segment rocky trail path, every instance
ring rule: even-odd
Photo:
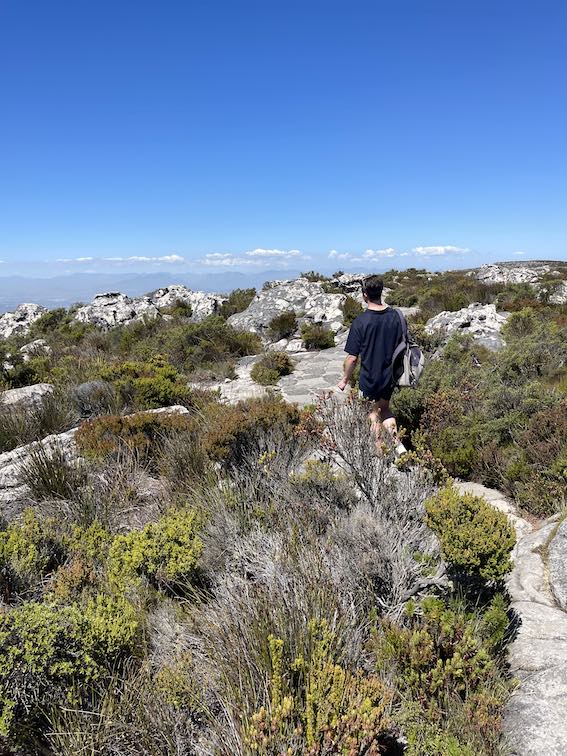
[[[509,660],[512,674],[520,681],[518,687],[509,700],[504,717],[504,730],[515,756],[564,756],[567,752],[567,519],[562,519],[557,515],[546,520],[538,526],[533,526],[519,516],[513,504],[500,492],[475,483],[458,483],[459,489],[483,496],[492,506],[506,513],[516,528],[517,542],[514,552],[514,566],[508,581],[512,609],[518,620],[518,632],[509,649]]]

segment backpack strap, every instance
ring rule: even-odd
[[[393,372],[400,355],[405,353],[408,346],[408,332],[407,323],[404,316],[399,309],[393,308],[399,317],[402,328],[402,338],[400,342],[397,346],[392,356],[392,361],[391,363]]]
[[[397,314],[399,318],[402,328],[403,339],[406,343],[409,341],[408,336],[408,329],[407,322],[401,310],[397,308],[393,308]]]

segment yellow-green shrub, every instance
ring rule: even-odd
[[[506,515],[488,504],[485,499],[468,493],[460,494],[450,485],[442,489],[435,495],[426,501],[426,522],[439,538],[443,557],[456,571],[469,576],[477,576],[486,580],[500,580],[511,568],[511,551],[515,544],[515,532]]]
[[[58,606],[47,603],[28,602],[0,614],[0,733],[4,735],[25,731],[48,703],[66,697],[69,701],[78,698],[81,686],[98,679],[114,667],[118,660],[132,649],[137,636],[139,625],[136,613],[132,606],[122,598],[113,598],[97,595],[84,605]]]
[[[285,662],[283,641],[273,636],[267,637],[271,669],[268,704],[252,714],[245,730],[245,742],[252,752],[277,755],[291,752],[290,746],[294,746],[293,753],[301,753],[314,756],[318,754],[380,754],[394,725],[389,713],[394,691],[377,675],[369,674],[360,669],[350,670],[335,662],[335,635],[323,621],[311,621],[308,628],[311,652],[308,658],[301,657]]]
[[[188,399],[190,391],[178,370],[167,362],[162,356],[151,358],[148,362],[137,362],[131,361],[108,365],[101,369],[99,377],[111,383],[116,387],[125,403],[130,403],[139,409],[154,409],[180,403]]]
[[[196,570],[203,546],[202,540],[199,536],[200,521],[195,510],[181,509],[166,514],[158,522],[149,524],[141,530],[134,530],[127,534],[115,536],[109,551],[108,573],[111,584],[120,591],[135,585],[141,579],[145,579],[158,586],[184,587],[191,580]]]
[[[32,589],[46,575],[56,568],[64,559],[63,549],[56,532],[55,523],[51,520],[40,521],[31,507],[25,511],[21,522],[12,523],[4,530],[0,532],[0,569],[2,574],[0,578],[5,598],[10,598],[10,594]]]

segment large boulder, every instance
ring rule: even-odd
[[[0,338],[8,338],[14,335],[24,335],[28,333],[32,324],[47,312],[47,308],[37,304],[31,303],[19,304],[15,311],[3,313],[0,317]]]
[[[75,314],[75,319],[80,322],[89,323],[105,329],[128,324],[140,320],[156,318],[160,316],[159,310],[148,296],[132,298],[118,292],[110,292],[97,295],[90,303],[79,308]]]
[[[559,305],[567,304],[567,281],[560,281],[560,282],[552,286],[549,296],[549,303]]]
[[[179,302],[181,302],[190,306],[192,313],[191,317],[193,321],[198,322],[209,316],[217,313],[223,303],[227,298],[223,295],[198,291],[194,291],[180,284],[175,284],[157,290],[149,295],[152,302],[159,310],[170,308]]]
[[[467,307],[454,312],[444,311],[428,320],[425,327],[426,332],[430,334],[439,333],[443,334],[447,339],[455,333],[470,334],[478,342],[489,349],[496,350],[504,346],[504,341],[500,334],[501,329],[509,316],[509,313],[497,313],[495,305],[474,303]]]
[[[487,284],[505,283],[506,284],[537,283],[542,276],[552,271],[552,264],[542,262],[541,263],[511,264],[486,264],[482,266],[477,270],[471,272],[474,278]]]
[[[50,355],[52,351],[51,347],[45,339],[39,338],[22,346],[19,350],[22,356],[24,362],[28,362],[33,357]]]
[[[346,298],[344,294],[335,293],[327,294],[320,282],[311,282],[304,278],[289,281],[279,281],[259,292],[245,311],[231,315],[227,322],[236,328],[249,331],[265,336],[270,322],[274,317],[286,311],[294,310],[301,321],[308,321],[327,325],[336,333],[343,328],[343,313],[341,308]]]
[[[5,407],[12,409],[23,409],[27,410],[34,409],[41,405],[46,397],[53,393],[53,385],[46,383],[41,383],[32,385],[8,390],[0,392],[0,408]]]

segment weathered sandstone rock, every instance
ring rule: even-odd
[[[456,333],[464,333],[471,334],[475,340],[490,349],[497,350],[503,346],[504,342],[500,334],[501,329],[509,316],[509,313],[498,313],[494,304],[485,305],[476,303],[455,312],[444,311],[428,320],[425,327],[427,333],[441,332],[448,337]]]
[[[0,316],[0,338],[8,338],[14,335],[24,335],[29,332],[31,325],[47,311],[47,308],[37,304],[31,303],[23,303],[18,306],[15,311],[5,313]]]

